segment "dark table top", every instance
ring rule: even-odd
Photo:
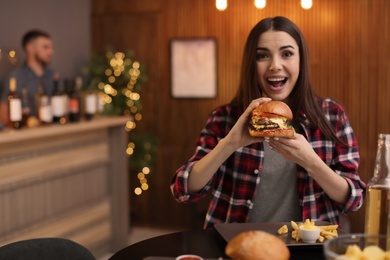
[[[205,259],[217,259],[221,257],[224,259],[229,259],[224,252],[227,243],[214,227],[210,229],[186,231],[174,233],[156,237],[139,242],[122,249],[113,255],[109,260],[122,260],[126,259],[139,260],[173,260],[178,256],[184,254],[193,254],[198,255]],[[322,245],[321,246],[311,247],[300,247],[294,246],[289,248],[291,255],[291,260],[310,260],[314,259],[319,260],[324,259]]]

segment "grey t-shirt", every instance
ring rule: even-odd
[[[37,115],[37,110],[35,102],[35,98],[38,88],[39,82],[42,82],[44,88],[47,94],[51,96],[53,89],[53,77],[54,73],[52,69],[45,67],[44,73],[41,77],[37,76],[27,65],[25,62],[23,65],[15,70],[11,72],[8,78],[5,82],[1,94],[1,102],[6,104],[9,91],[9,79],[15,76],[16,80],[16,91],[22,99],[23,107],[28,106],[30,109],[30,115]]]
[[[270,149],[268,144],[264,142],[264,158],[263,169],[261,173],[260,183],[258,185],[256,195],[253,201],[253,206],[249,213],[249,217],[248,222],[284,222],[294,220],[301,221],[301,208],[300,208],[297,188],[296,165],[295,163],[287,160],[276,152]]]

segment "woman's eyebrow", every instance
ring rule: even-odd
[[[296,49],[291,45],[284,45],[286,46],[282,46],[278,49],[281,50],[289,48]],[[269,51],[269,49],[264,47],[257,47],[256,50]]]
[[[287,46],[283,46],[278,49],[282,50],[287,48],[291,48],[293,49],[295,48],[291,45],[285,45]]]

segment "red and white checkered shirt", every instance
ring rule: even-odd
[[[180,202],[195,202],[205,195],[210,188],[212,188],[212,196],[206,216],[204,227],[211,227],[217,223],[247,222],[249,211],[253,205],[257,185],[260,181],[264,158],[263,143],[255,143],[237,150],[222,164],[207,185],[196,194],[188,194],[188,178],[195,163],[201,159],[215,147],[219,141],[227,135],[234,125],[243,111],[235,106],[228,104],[216,108],[209,117],[205,126],[197,140],[195,154],[182,166],[178,169],[171,183],[171,191],[176,200]],[[358,210],[361,206],[364,198],[366,185],[360,179],[358,173],[359,155],[357,142],[347,116],[341,106],[331,99],[323,99],[320,103],[324,113],[339,138],[349,145],[349,147],[343,146],[325,137],[323,133],[317,128],[309,128],[306,116],[300,112],[299,120],[307,139],[320,158],[335,172],[347,180],[350,188],[350,195],[347,202],[343,205],[332,200],[306,171],[297,164],[297,181],[300,205],[302,210],[302,220],[311,219],[331,222],[339,225],[339,212],[348,213]]]

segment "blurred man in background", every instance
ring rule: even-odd
[[[40,82],[41,83],[45,91],[50,94],[52,93],[53,85],[53,70],[48,67],[51,61],[54,52],[53,47],[53,43],[50,35],[46,32],[39,30],[30,30],[22,37],[22,45],[26,58],[25,62],[18,68],[11,72],[9,76],[4,83],[4,87],[0,96],[0,120],[4,122],[8,122],[8,114],[7,97],[9,93],[9,78],[16,77],[16,92],[22,97],[23,103],[23,107],[28,107],[31,115],[37,115],[37,110],[35,102],[35,97],[38,92]]]

